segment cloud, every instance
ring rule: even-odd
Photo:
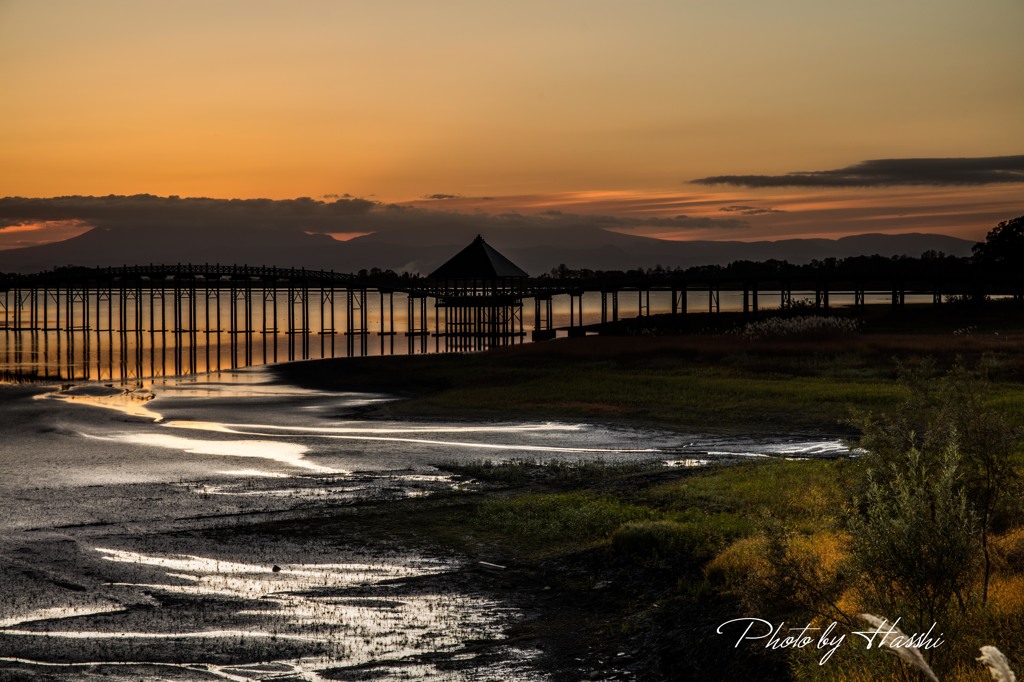
[[[744,205],[731,205],[720,208],[719,210],[723,212],[729,212],[752,216],[776,213],[786,213],[783,210],[763,207],[755,207]]]
[[[455,194],[436,193],[434,194],[426,195],[421,198],[429,200],[447,200],[460,199],[465,198],[461,195]]]
[[[700,178],[690,182],[707,185],[725,185],[758,188],[779,187],[867,187],[981,185],[1024,182],[1024,155],[966,158],[923,158],[870,160],[835,170],[793,172],[782,175],[726,175]]]
[[[331,202],[302,198],[288,200],[187,198],[146,195],[120,196],[69,196],[49,198],[32,198],[10,197],[0,198],[0,225],[48,221],[80,221],[96,227],[180,230],[203,229],[216,229],[249,233],[298,229],[320,232],[333,227],[339,222],[368,212],[378,204],[363,199],[343,198]]]
[[[684,215],[672,217],[630,217],[550,212],[539,215],[466,213],[384,204],[357,198],[343,198],[333,201],[302,198],[289,200],[184,198],[147,195],[114,196],[74,196],[47,198],[0,197],[0,226],[52,221],[75,221],[79,224],[111,230],[139,233],[223,236],[241,239],[263,235],[362,233],[400,234],[403,240],[416,239],[435,241],[439,236],[467,231],[490,232],[554,233],[567,230],[614,231],[646,227],[669,228],[676,230],[744,228],[749,224],[737,218],[692,217]]]
[[[694,217],[686,215],[660,218],[652,217],[626,217],[599,215],[587,215],[563,214],[559,218],[584,222],[591,222],[608,227],[628,227],[651,226],[682,228],[705,228],[709,227],[728,228],[747,227],[748,223],[742,219],[728,218]]]

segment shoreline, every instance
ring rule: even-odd
[[[307,545],[459,558],[458,568],[415,582],[514,607],[524,614],[496,637],[404,662],[427,661],[453,673],[477,662],[518,659],[506,647],[536,652],[526,667],[553,680],[602,679],[669,680],[681,674],[711,680],[727,672],[738,679],[757,669],[765,680],[790,680],[786,657],[749,649],[738,652],[713,629],[742,610],[735,598],[708,577],[707,563],[731,544],[753,534],[758,518],[769,509],[808,532],[823,512],[819,500],[832,499],[853,460],[766,458],[693,467],[561,464],[444,462],[440,454],[432,461],[460,485],[420,497],[366,499],[340,504],[317,501],[298,507],[160,531],[153,537],[191,537],[198,547],[239,546],[287,541]],[[245,369],[274,386],[335,395],[372,388],[397,399],[324,414],[324,419],[472,422],[541,419],[686,433],[837,434],[829,425],[856,409],[879,410],[903,400],[891,364],[879,361],[894,350],[916,358],[929,337],[857,338],[789,340],[752,344],[739,339],[647,338],[562,340],[477,354],[314,360]],[[1016,367],[1018,339],[942,337],[937,364],[949,364],[965,350],[977,357],[995,347],[1002,367]],[[661,549],[630,543],[628,529],[683,533]],[[1003,399],[1022,405],[1019,374],[1010,373],[998,384]],[[380,668],[355,667],[324,675],[328,679],[348,679]],[[776,417],[797,405],[807,409],[801,420],[785,421]],[[366,590],[339,593],[344,599],[366,597]],[[701,427],[715,418],[721,422],[716,432]],[[239,413],[226,402],[221,415]]]
[[[396,550],[429,556],[458,557],[460,567],[418,584],[506,605],[525,613],[500,638],[437,652],[430,660],[441,666],[472,666],[455,660],[462,654],[476,660],[502,659],[509,645],[523,651],[542,650],[535,662],[522,664],[554,679],[578,679],[581,673],[579,659],[592,660],[582,674],[618,675],[641,659],[618,660],[618,640],[607,635],[630,609],[630,599],[658,597],[660,592],[636,581],[635,568],[629,561],[612,560],[599,540],[565,548],[556,544],[541,552],[480,524],[478,514],[490,504],[530,494],[616,495],[638,485],[657,485],[691,477],[686,467],[668,468],[659,464],[639,465],[637,470],[591,465],[578,469],[572,463],[560,469],[526,467],[526,478],[519,482],[480,479],[484,472],[471,473],[472,465],[442,464],[445,457],[441,451],[432,459],[461,480],[483,480],[483,484],[467,492],[439,490],[428,496],[408,499],[369,499],[342,505],[315,503],[298,508],[171,523],[121,522],[39,528],[29,535],[53,534],[81,546],[78,552],[93,565],[90,547],[119,547],[139,553],[137,532],[145,527],[157,556],[174,550],[183,534],[193,538],[194,553],[201,555],[251,537],[254,544],[283,541],[361,548],[371,554]],[[110,414],[100,420],[155,430],[163,427],[139,416]],[[77,384],[71,393],[120,395],[120,390],[94,382]],[[59,549],[44,542],[37,546],[39,567],[49,571]],[[32,385],[1,391],[11,397],[44,394],[51,386]],[[161,484],[135,484],[129,495],[160,496]],[[194,659],[191,645],[183,645],[171,662],[184,664]],[[59,409],[77,415],[74,419],[92,421],[93,417],[70,405]],[[64,585],[86,585],[73,572],[58,580]],[[274,382],[276,367],[267,367],[253,372]],[[84,622],[103,622],[120,617],[112,614],[87,617]],[[78,645],[65,649],[64,660],[76,660]],[[62,589],[59,584],[47,586],[60,599]],[[627,589],[597,587],[610,581]],[[517,420],[517,416],[501,410],[501,418]],[[36,542],[18,537],[16,543]],[[132,608],[127,615],[139,618]],[[161,397],[174,393],[157,391]]]

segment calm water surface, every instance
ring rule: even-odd
[[[341,289],[326,302],[318,296],[308,302],[306,333],[289,333],[301,308],[281,290],[276,292],[276,305],[268,305],[264,290],[254,290],[251,319],[227,292],[214,290],[181,303],[184,308],[175,312],[172,290],[157,290],[157,297],[120,300],[116,295],[101,297],[105,290],[95,290],[88,306],[78,303],[72,307],[71,331],[54,331],[60,320],[54,289],[41,291],[34,304],[38,318],[34,330],[15,330],[16,320],[30,319],[24,300],[19,319],[11,292],[0,295],[0,375],[25,375],[68,380],[126,381],[217,372],[295,359],[446,352],[445,338],[430,334],[409,336],[408,297],[400,292],[388,298],[372,293],[366,298],[366,333],[347,334],[348,310]],[[588,291],[581,299],[582,311],[574,310],[566,295],[553,297],[551,324],[563,334],[575,315],[576,324],[592,325],[601,322],[601,293]],[[621,319],[668,313],[672,308],[671,291],[651,291],[649,298],[633,292],[621,292],[618,310]],[[687,293],[687,309],[692,312],[709,311],[708,292],[692,290]],[[718,302],[721,311],[742,311],[742,292],[723,291]],[[526,297],[523,307],[522,327],[527,341],[535,323],[534,300]],[[415,323],[432,332],[437,322],[435,306],[430,302]],[[781,300],[778,291],[761,291],[758,304],[763,311],[779,307]],[[833,292],[829,302],[834,308],[853,304],[853,294]],[[793,292],[793,301],[813,300],[814,292]],[[866,304],[887,303],[886,295],[867,295]],[[906,303],[931,302],[930,296],[907,295]]]

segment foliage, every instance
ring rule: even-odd
[[[864,457],[833,461],[760,461],[667,474],[589,471],[591,464],[538,474],[541,463],[513,463],[510,470],[480,462],[461,472],[479,479],[552,488],[586,485],[593,489],[566,494],[488,495],[469,525],[489,547],[497,537],[510,552],[574,552],[606,545],[617,561],[609,563],[652,582],[671,572],[673,600],[695,599],[710,610],[722,596],[742,602],[745,611],[796,623],[808,617],[850,625],[849,615],[867,609],[902,617],[902,628],[915,632],[919,609],[949,614],[938,623],[948,637],[943,648],[927,653],[944,681],[978,679],[979,670],[967,650],[993,640],[1002,644],[1011,662],[1021,660],[1024,624],[1024,537],[1013,493],[1023,403],[1017,378],[1022,376],[1016,341],[981,332],[966,338],[947,333],[881,338],[873,333],[809,344],[793,337],[750,343],[736,334],[703,338],[656,339],[637,354],[626,339],[588,339],[588,344],[559,343],[495,355],[486,369],[471,363],[463,371],[462,404],[493,404],[506,413],[539,406],[547,418],[560,409],[588,409],[602,415],[642,415],[689,420],[703,408],[718,427],[731,415],[749,427],[778,404],[790,429],[803,409],[820,428],[824,408],[837,415],[853,403],[875,412],[851,423],[863,431]],[[852,646],[841,649],[832,665],[818,666],[818,657],[789,656],[794,680],[911,679],[896,659]],[[920,568],[935,580],[921,594],[897,588],[914,557],[907,547],[919,549]],[[966,350],[974,360],[989,348],[999,352],[997,369],[983,362],[970,371],[953,358]],[[992,561],[989,602],[983,603],[985,527]],[[889,571],[888,581],[869,575],[864,563]],[[910,360],[896,372],[886,360],[895,354]],[[699,587],[693,572],[711,552]],[[679,587],[680,569],[686,570],[692,594]],[[894,612],[880,604],[901,601],[912,604]],[[523,363],[525,354],[540,353],[541,363]],[[941,600],[942,585],[953,585],[948,600]],[[866,539],[878,558],[874,561],[860,542]],[[928,533],[947,545],[935,550]],[[913,361],[933,353],[935,362]]]
[[[855,563],[863,580],[863,591],[869,602],[888,613],[908,614],[908,620],[926,629],[929,624],[946,619],[956,607],[961,615],[971,606],[978,564],[977,517],[969,507],[961,478],[958,452],[951,447],[939,462],[929,461],[920,451],[912,448],[902,456],[891,461],[885,470],[874,475],[866,501],[866,514],[852,518],[851,525]]]
[[[906,400],[900,409],[881,418],[862,418],[854,422],[864,431],[859,444],[869,452],[868,463],[873,469],[885,468],[887,462],[898,461],[909,452],[916,452],[926,473],[936,473],[949,452],[956,452],[961,485],[969,506],[978,520],[978,539],[983,561],[982,601],[987,599],[992,562],[990,537],[1004,526],[1019,500],[1019,483],[1015,455],[1021,443],[1021,432],[1006,412],[992,405],[993,390],[984,366],[978,370],[969,370],[959,363],[937,381],[933,380],[934,363],[926,362],[915,368],[901,370],[901,380],[909,389]]]
[[[934,363],[926,361],[898,370],[902,398],[895,410],[851,422],[863,431],[859,444],[867,451],[859,460],[829,464],[831,484],[820,487],[822,466],[807,467],[803,487],[782,485],[769,474],[780,465],[753,466],[764,488],[775,490],[774,498],[756,493],[761,487],[742,477],[743,467],[716,473],[711,488],[705,483],[708,504],[733,496],[762,505],[760,533],[736,540],[707,564],[707,581],[737,598],[750,613],[770,613],[790,621],[810,617],[853,625],[851,615],[866,608],[899,615],[907,631],[925,632],[933,622],[946,633],[946,645],[928,653],[928,662],[947,679],[974,679],[963,661],[970,648],[980,646],[988,638],[1010,643],[1010,656],[1018,652],[1024,603],[1024,576],[1017,573],[1024,546],[1024,534],[1014,492],[1018,470],[1019,420],[1003,407],[1012,405],[993,391],[985,369],[967,370],[959,363],[942,375]],[[903,679],[906,674],[885,657],[861,656],[853,649],[843,653],[843,664],[824,669],[816,658],[795,653],[790,657],[794,679]],[[791,491],[801,489],[821,516],[815,524]],[[820,511],[846,506],[845,514],[829,515]],[[679,490],[701,479],[674,484]]]
[[[742,336],[747,339],[755,340],[790,337],[797,337],[807,339],[829,338],[842,337],[848,334],[854,333],[858,330],[859,322],[855,319],[831,316],[817,316],[781,317],[774,317],[760,321],[748,323],[742,330]]]
[[[985,241],[975,244],[972,250],[976,261],[983,264],[992,265],[1006,264],[1019,266],[1024,263],[1024,215],[1002,222],[987,233]]]
[[[1019,616],[1022,585],[1009,575],[993,573],[1003,555],[1014,552],[1013,533],[997,535],[1016,522],[1017,455],[1021,433],[1009,414],[995,403],[985,367],[969,371],[961,362],[937,378],[934,363],[925,362],[900,372],[900,380],[908,389],[902,408],[885,416],[861,419],[867,479],[852,491],[861,498],[860,510],[849,519],[854,560],[860,580],[859,590],[862,604],[904,617],[904,621],[925,630],[931,623],[942,623],[949,645],[932,653],[937,670],[950,671],[973,637],[976,646],[981,626],[1000,627]],[[991,595],[998,595],[999,604],[987,603]]]

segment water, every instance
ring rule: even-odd
[[[0,319],[0,376],[24,375],[67,380],[127,381],[205,373],[295,359],[447,352],[446,337],[432,335],[439,322],[434,304],[415,307],[410,325],[408,296],[402,292],[387,295],[369,291],[364,308],[350,308],[343,291],[311,290],[302,302],[291,291],[254,289],[247,292],[248,302],[237,297],[246,291],[197,290],[196,297],[176,301],[174,290],[132,291],[124,298],[107,290],[91,290],[88,302],[76,298],[69,310],[67,290],[38,290],[34,299],[26,292],[4,292]],[[551,326],[560,330],[574,324],[592,325],[601,322],[601,293],[589,291],[582,296],[582,315],[566,295],[552,297]],[[620,292],[618,309],[619,319],[672,312],[671,291],[652,291],[642,297],[636,292]],[[523,304],[521,326],[526,336],[511,338],[509,342],[527,341],[535,325],[535,302],[528,297]],[[718,304],[722,312],[742,311],[742,292],[722,291]],[[694,313],[710,310],[708,293],[692,290],[687,293],[687,309]],[[761,310],[777,308],[781,301],[779,292],[765,291],[758,295]],[[829,301],[834,308],[853,304],[853,293],[832,292]],[[906,303],[931,302],[931,296],[907,295]],[[867,295],[867,304],[889,302],[887,295]],[[793,301],[814,299],[814,292],[793,292]],[[409,334],[410,326],[427,334]]]
[[[504,628],[522,617],[514,603],[461,588],[448,577],[469,569],[461,559],[407,549],[246,531],[253,521],[294,519],[371,500],[387,502],[470,486],[435,466],[440,462],[513,459],[625,461],[647,460],[673,466],[700,466],[721,457],[814,457],[846,454],[838,441],[800,438],[721,438],[561,422],[504,420],[486,422],[369,420],[354,417],[354,410],[390,398],[382,395],[311,391],[271,383],[264,370],[252,369],[175,381],[159,381],[131,390],[100,385],[0,387],[5,420],[0,428],[4,475],[0,482],[0,668],[75,678],[90,670],[115,680],[162,676],[174,679],[322,679],[323,672],[362,666],[377,679],[541,680],[532,663],[538,652],[502,644]]]

